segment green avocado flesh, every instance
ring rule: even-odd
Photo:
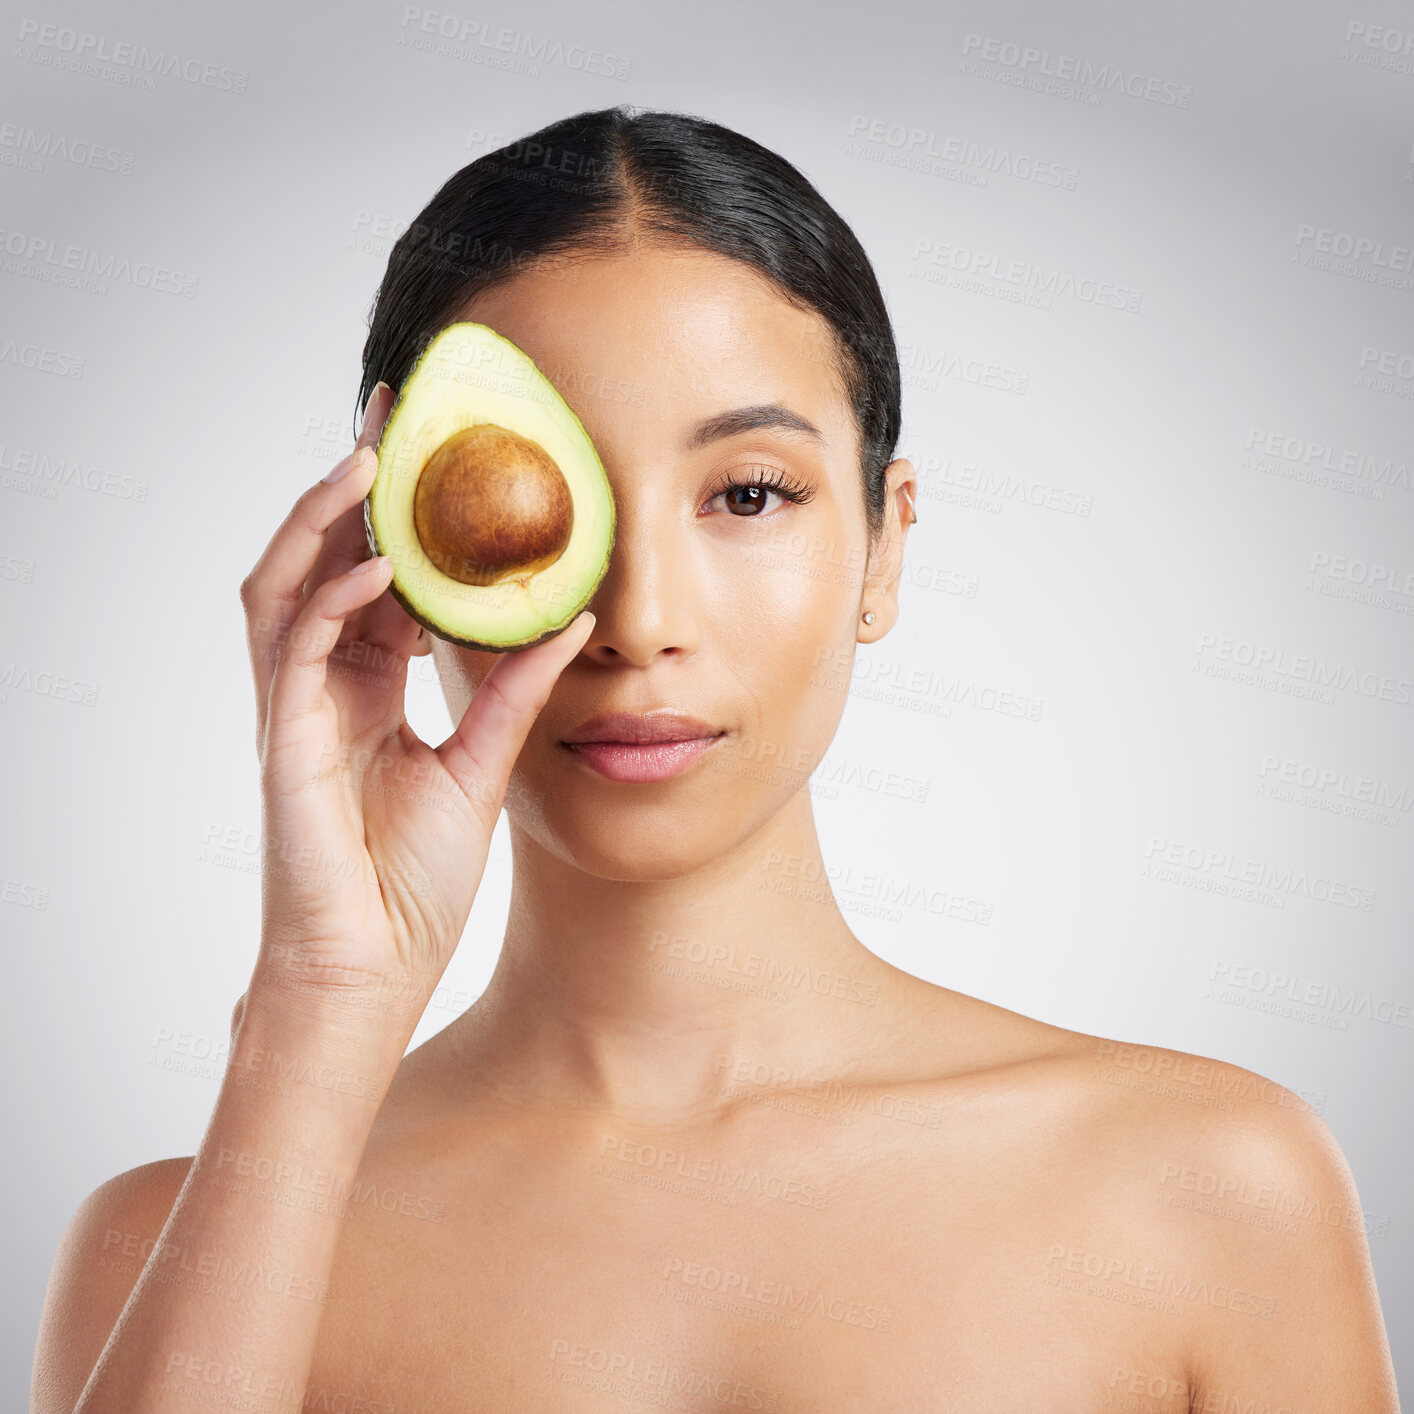
[[[578,417],[524,351],[483,324],[462,321],[446,327],[429,342],[405,381],[380,435],[377,474],[364,503],[365,528],[373,554],[391,556],[391,592],[413,618],[444,640],[485,651],[500,652],[523,648],[563,631],[589,602],[607,570],[615,538],[616,512],[610,485],[598,453]]]

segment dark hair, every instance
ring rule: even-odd
[[[747,263],[770,280],[789,302],[819,313],[833,329],[836,364],[859,425],[867,525],[872,540],[883,526],[884,469],[892,459],[900,430],[900,370],[891,322],[873,269],[853,231],[799,170],[768,148],[724,126],[689,114],[618,106],[575,114],[475,160],[450,177],[396,242],[372,307],[358,405],[361,410],[379,380],[399,390],[423,348],[473,295],[527,268],[565,257],[615,251],[638,235],[694,245]]]

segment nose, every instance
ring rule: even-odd
[[[608,570],[589,606],[596,617],[596,625],[582,652],[599,664],[648,668],[663,657],[691,657],[699,648],[702,586],[688,526],[680,525],[677,513],[643,495],[621,495],[615,487],[617,518],[615,541]]]

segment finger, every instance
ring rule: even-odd
[[[369,650],[359,660],[381,677],[401,673],[410,657],[431,653],[430,638],[392,595],[383,595],[358,613],[348,615],[340,640],[356,639]],[[363,500],[344,513],[331,525],[304,592],[306,603],[318,584],[348,571],[370,556]],[[361,439],[375,448],[396,399],[390,386],[380,383],[370,399]]]
[[[304,588],[305,602],[319,584],[346,572],[369,555],[369,549],[362,500],[343,513],[329,529]],[[365,446],[376,448],[395,399],[392,388],[380,382],[370,397],[356,449]]]
[[[409,657],[425,655],[431,651],[431,638],[417,621],[412,618],[392,594],[379,597],[360,614],[360,639],[370,649],[364,656],[364,661],[377,667],[379,671],[401,667]]]
[[[383,592],[391,577],[391,563],[387,556],[365,560],[346,574],[321,585],[297,617],[281,645],[270,691],[267,739],[276,740],[282,748],[308,738],[305,732],[290,730],[326,707],[327,656],[338,641],[346,617]]]
[[[455,731],[436,750],[444,766],[479,813],[488,832],[495,826],[514,765],[534,720],[545,703],[561,671],[578,654],[594,630],[595,616],[586,609],[561,633],[530,648],[502,655],[483,679]]]
[[[362,449],[349,459],[349,468],[337,483],[317,483],[301,495],[271,540],[256,567],[240,587],[247,618],[247,636],[257,703],[257,751],[263,753],[271,686],[286,636],[306,603],[303,587],[330,524],[363,495],[373,478],[372,453]]]
[[[391,404],[391,389],[380,383],[369,399],[364,424],[354,451],[333,469],[345,473],[336,481],[323,480],[302,493],[239,590],[247,617],[247,637],[255,682],[258,749],[263,750],[269,692],[282,640],[307,601],[304,588],[322,548],[327,530],[338,518],[360,504],[372,480],[377,461],[367,449],[376,437]]]

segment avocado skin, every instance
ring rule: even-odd
[[[540,629],[513,641],[482,638],[456,633],[411,597],[399,582],[397,556],[393,561],[395,571],[387,589],[408,615],[434,635],[457,646],[498,654],[531,647],[563,632],[592,600],[608,567],[616,541],[617,518],[615,503],[600,461],[582,421],[524,351],[490,327],[471,321],[461,321],[445,326],[427,343],[398,391],[375,448],[380,468],[363,503],[365,534],[372,556],[390,553],[381,547],[373,513],[374,493],[384,469],[389,434],[406,402],[408,392],[419,388],[419,374],[430,364],[442,340],[463,335],[492,339],[505,346],[556,393],[557,406],[583,440],[595,463],[593,469],[602,479],[607,512],[607,540],[599,568],[590,576],[584,591],[570,612]]]

